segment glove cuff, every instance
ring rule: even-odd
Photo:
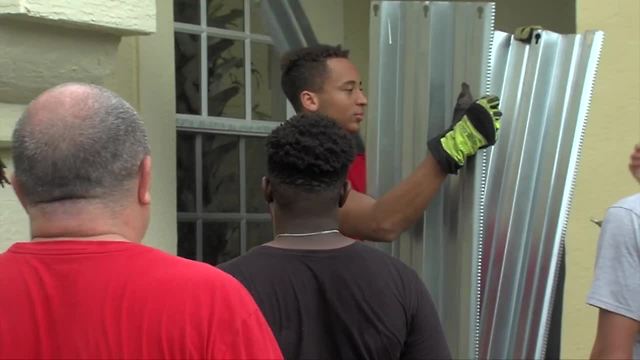
[[[444,172],[448,174],[457,174],[459,169],[463,166],[460,165],[445,151],[441,142],[442,138],[448,131],[443,134],[441,134],[429,140],[427,144],[430,152],[442,170]]]

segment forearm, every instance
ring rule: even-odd
[[[423,214],[425,209],[433,198],[437,193],[445,179],[446,175],[431,156],[427,156],[412,174],[377,200],[372,212],[372,216],[376,219],[378,223],[384,224],[384,229],[388,232],[392,234],[394,238],[414,224]]]
[[[626,348],[617,348],[609,346],[604,346],[596,342],[592,350],[590,358],[595,360],[598,359],[633,359],[633,346]]]
[[[411,175],[376,201],[359,193],[348,196],[347,204],[341,213],[341,230],[347,235],[367,240],[385,242],[393,241],[405,230],[415,223],[422,215],[425,209],[440,187],[446,176],[432,157],[428,156],[414,171]]]

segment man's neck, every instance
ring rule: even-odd
[[[52,237],[40,236],[32,237],[31,241],[35,242],[42,241],[111,241],[132,242],[119,234],[103,234],[105,235],[85,236],[66,236]]]
[[[337,217],[311,217],[293,216],[286,214],[275,214],[274,219],[274,234],[276,235],[286,233],[290,234],[303,233],[312,233],[338,229],[339,225]]]
[[[265,245],[278,248],[319,250],[332,249],[343,247],[352,244],[354,240],[344,236],[338,231],[339,226],[337,218],[333,217],[316,217],[310,218],[286,216],[277,216],[276,214],[274,228],[275,236],[274,240],[265,244]]]
[[[341,248],[353,244],[356,240],[347,237],[339,233],[333,233],[329,234],[320,234],[301,237],[278,236],[273,240],[263,245],[273,247],[287,249],[312,250],[327,250]]]
[[[87,207],[66,207],[62,209],[58,209],[47,207],[33,208],[29,209],[32,241],[80,240],[97,241],[128,241],[139,242],[122,219],[127,216],[126,211],[122,211],[121,214],[115,214],[100,206],[89,206]]]

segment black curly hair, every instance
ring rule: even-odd
[[[335,46],[319,44],[313,46],[295,49],[284,54],[281,60],[281,86],[283,91],[294,108],[296,112],[300,112],[302,108],[299,97],[301,92],[307,90],[316,92],[321,91],[327,71],[326,60],[334,58],[348,58],[349,54],[348,50],[342,49],[340,45]]]
[[[354,158],[355,154],[354,144],[351,135],[330,118],[318,113],[301,113],[291,118],[272,131],[266,140],[267,160],[267,172],[273,182],[307,193],[330,192],[337,191],[344,183],[348,169]]]

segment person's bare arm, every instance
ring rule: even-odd
[[[389,242],[395,240],[399,234],[415,223],[421,216],[427,206],[442,184],[446,176],[432,156],[428,155],[410,176],[393,188],[387,193],[377,200],[367,195],[353,190],[349,193],[346,203],[340,210],[340,231],[346,235],[360,239],[383,242]]]
[[[465,163],[468,158],[474,156],[478,150],[495,144],[502,114],[499,108],[499,98],[494,96],[483,97],[470,104],[462,104],[466,98],[472,99],[467,85],[463,83],[456,107],[458,114],[454,116],[452,127],[428,141],[429,153],[411,175],[380,198],[376,200],[366,195],[353,191],[340,211],[340,229],[345,235],[367,240],[388,242],[396,239],[399,234],[416,222],[440,187],[448,173],[455,174]]]
[[[608,311],[600,308],[599,313],[597,333],[591,355],[591,359],[633,359],[633,350],[637,335],[640,331],[640,322],[616,313]]]

